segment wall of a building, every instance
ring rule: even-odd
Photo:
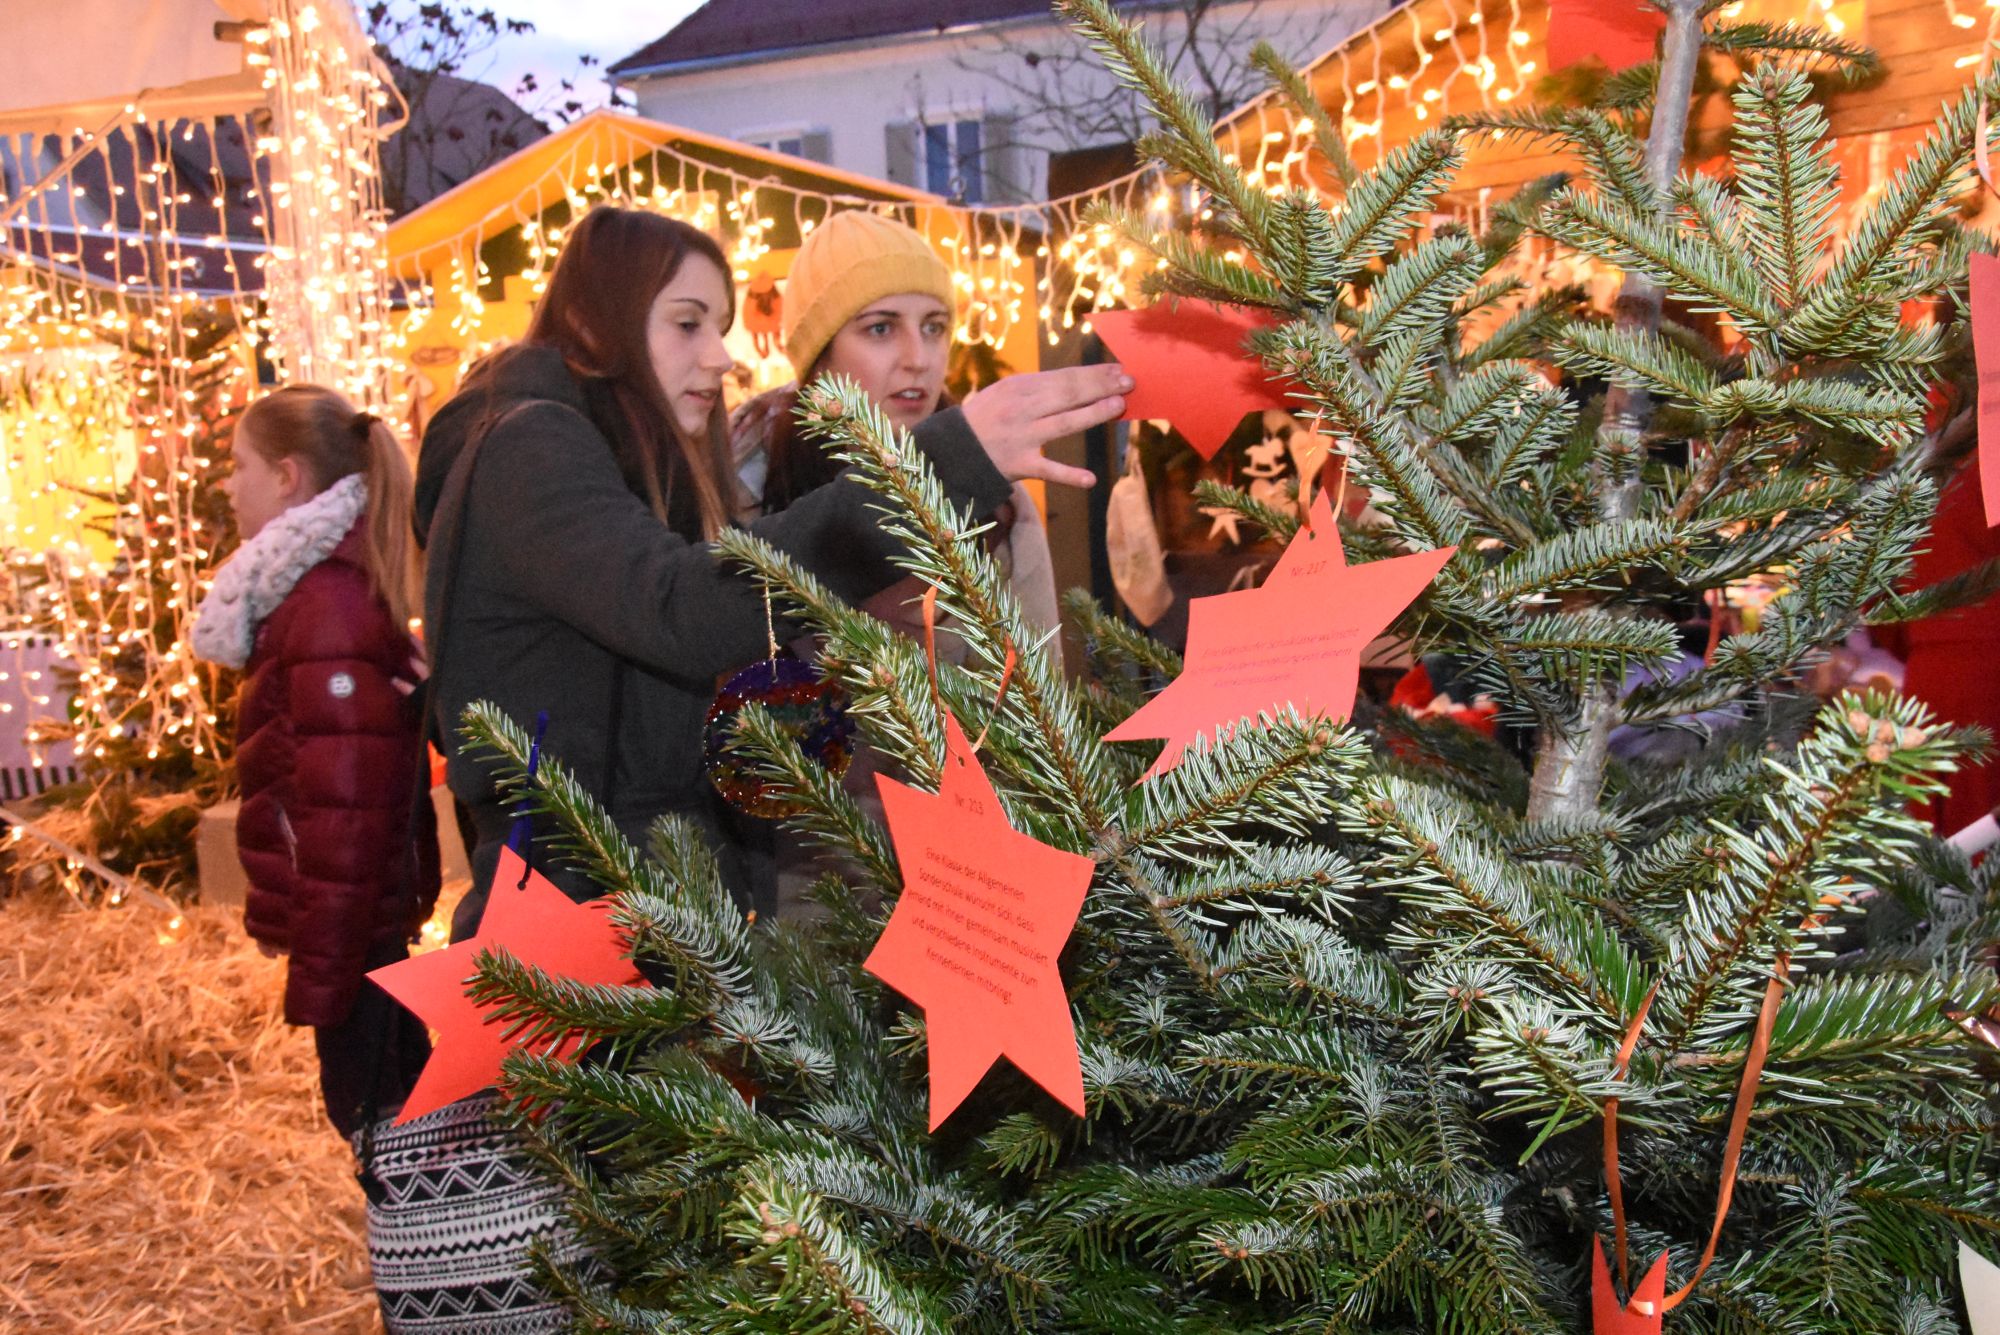
[[[1015,115],[1014,150],[995,164],[1020,200],[1046,197],[1047,149],[1085,146],[1064,142],[1061,131],[1033,114],[1016,85],[1033,79],[1022,54],[1077,41],[1048,21],[1031,20],[974,32],[915,35],[788,56],[780,52],[744,63],[626,80],[642,116],[754,143],[819,131],[835,167],[889,181],[908,172],[892,171],[890,126],[987,117],[995,126]],[[1255,38],[1265,38],[1302,64],[1388,10],[1390,0],[1248,0],[1211,11],[1209,31],[1230,33],[1245,56]],[[1072,98],[1128,97],[1094,59],[1065,73],[1065,95]],[[1181,32],[1177,13],[1155,15],[1148,24],[1153,39],[1171,47]]]

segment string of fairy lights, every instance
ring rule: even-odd
[[[109,125],[54,137],[68,169],[63,180],[40,180],[13,220],[29,257],[0,271],[0,437],[5,444],[8,510],[0,534],[13,578],[0,594],[9,625],[50,633],[76,682],[66,710],[30,723],[31,762],[39,767],[60,744],[87,758],[122,738],[154,758],[173,746],[213,754],[218,720],[208,674],[194,662],[183,629],[206,587],[218,534],[204,530],[199,511],[217,481],[190,444],[253,393],[260,357],[283,378],[318,379],[373,407],[384,407],[393,364],[375,143],[390,94],[366,38],[345,5],[272,0],[268,22],[248,33],[247,64],[262,70],[267,109],[204,123],[156,121],[140,101]],[[223,166],[230,147],[239,145],[250,170],[231,177]],[[229,218],[248,218],[257,241],[230,235]],[[197,182],[184,164],[206,157],[210,180]],[[20,141],[18,159],[34,161],[33,137]]]
[[[495,279],[517,279],[531,298],[543,288],[566,232],[549,214],[547,181],[558,182],[571,219],[604,202],[668,213],[723,236],[740,281],[748,281],[780,237],[802,236],[839,208],[885,209],[928,231],[951,265],[962,298],[957,340],[999,346],[1024,327],[1055,344],[1101,309],[1129,303],[1158,261],[1098,220],[1104,205],[1145,217],[1161,230],[1189,225],[1207,205],[1198,192],[1143,168],[1082,194],[1022,206],[954,207],[935,200],[809,190],[625,129],[578,146],[517,198],[510,217],[527,260],[519,274],[494,275],[482,259],[492,219],[425,251],[422,281],[394,287],[376,162],[393,94],[345,0],[271,0],[269,22],[250,31],[248,61],[264,72],[265,108],[199,125],[153,121],[140,103],[110,125],[56,137],[65,179],[36,181],[31,199],[0,202],[0,220],[35,237],[33,260],[0,261],[0,545],[14,578],[0,589],[6,625],[51,633],[77,681],[65,715],[33,736],[36,764],[59,741],[89,755],[124,737],[156,756],[171,746],[212,753],[218,712],[182,634],[223,536],[203,529],[199,503],[216,481],[188,445],[256,391],[260,361],[279,378],[333,384],[366,406],[396,412],[408,391],[406,353],[441,321],[463,342],[475,334]],[[1461,111],[1502,108],[1527,98],[1544,69],[1549,0],[1417,0],[1398,6],[1310,66],[1309,79],[1364,167],[1414,129]],[[1313,127],[1276,98],[1255,100],[1218,128],[1252,182],[1270,191],[1325,185],[1314,169]],[[1849,32],[1866,16],[1865,0],[1741,0],[1730,13]],[[2000,47],[2000,0],[1938,0],[1966,42],[1957,67],[1985,66]],[[170,162],[176,138],[208,138],[207,198]],[[751,358],[759,384],[789,377],[773,338]],[[227,145],[238,146],[250,169],[224,172]],[[224,226],[247,218],[254,242]]]

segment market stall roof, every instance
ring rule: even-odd
[[[202,297],[234,297],[262,290],[267,241],[259,219],[269,174],[250,149],[241,117],[206,121],[155,121],[148,127],[127,124],[100,136],[101,151],[78,158],[60,177],[48,170],[55,154],[38,136],[0,136],[0,256],[40,267],[67,280],[120,291],[169,290]],[[162,195],[173,198],[169,245],[148,213]],[[44,188],[28,199],[18,195],[23,186]],[[8,208],[10,198],[21,198],[22,208]],[[165,186],[146,185],[162,175]]]
[[[1551,71],[1548,45],[1552,0],[1406,0],[1308,63],[1301,71],[1321,105],[1361,134],[1349,147],[1364,168],[1455,112],[1503,109],[1514,97],[1529,105],[1587,86],[1602,70]],[[1946,0],[1840,0],[1823,8],[1848,14],[1837,30],[1878,54],[1883,75],[1854,86],[1830,82],[1822,101],[1833,136],[1851,140],[1880,135],[1907,145],[1920,136],[1945,101],[1958,95],[1971,80],[1986,29],[1967,25]],[[1544,140],[1473,138],[1447,198],[1463,202],[1484,189],[1505,193],[1552,172],[1575,169],[1576,161]],[[1217,140],[1248,162],[1290,121],[1278,100],[1265,96],[1233,112],[1217,126]],[[1717,151],[1732,119],[1726,97],[1703,97],[1694,111],[1694,161],[1699,162]],[[1796,17],[1796,8],[1776,0],[1747,0],[1740,18],[1777,22]]]
[[[563,202],[581,181],[599,177],[657,150],[669,150],[737,175],[747,186],[768,182],[861,201],[903,202],[946,207],[944,198],[847,172],[823,164],[681,127],[601,109],[513,154],[394,222],[386,237],[392,277],[415,281],[438,260],[477,246]]]
[[[95,129],[135,102],[153,119],[205,118],[238,113],[264,104],[263,72],[248,65],[240,28],[225,25],[262,24],[268,17],[268,0],[69,0],[62,4],[20,3],[6,5],[0,24],[0,134],[43,134]]]

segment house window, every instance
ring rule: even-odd
[[[1014,133],[1017,117],[1005,112],[988,112],[979,116],[896,121],[885,126],[886,176],[893,183],[927,191],[966,204],[1019,202],[1029,197],[1028,163]]]
[[[745,136],[742,141],[751,146],[823,164],[831,165],[830,134],[825,130],[800,129],[795,131],[790,130],[771,134]]]
[[[984,163],[982,151],[982,122],[976,118],[923,125],[925,188],[933,193],[953,198],[962,203],[976,204],[984,201]]]

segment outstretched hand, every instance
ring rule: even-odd
[[[1010,482],[1032,478],[1084,488],[1096,482],[1091,472],[1046,458],[1042,449],[1057,439],[1117,419],[1125,411],[1124,395],[1134,387],[1133,379],[1116,363],[1009,376],[970,395],[961,406],[964,417],[995,466]]]

